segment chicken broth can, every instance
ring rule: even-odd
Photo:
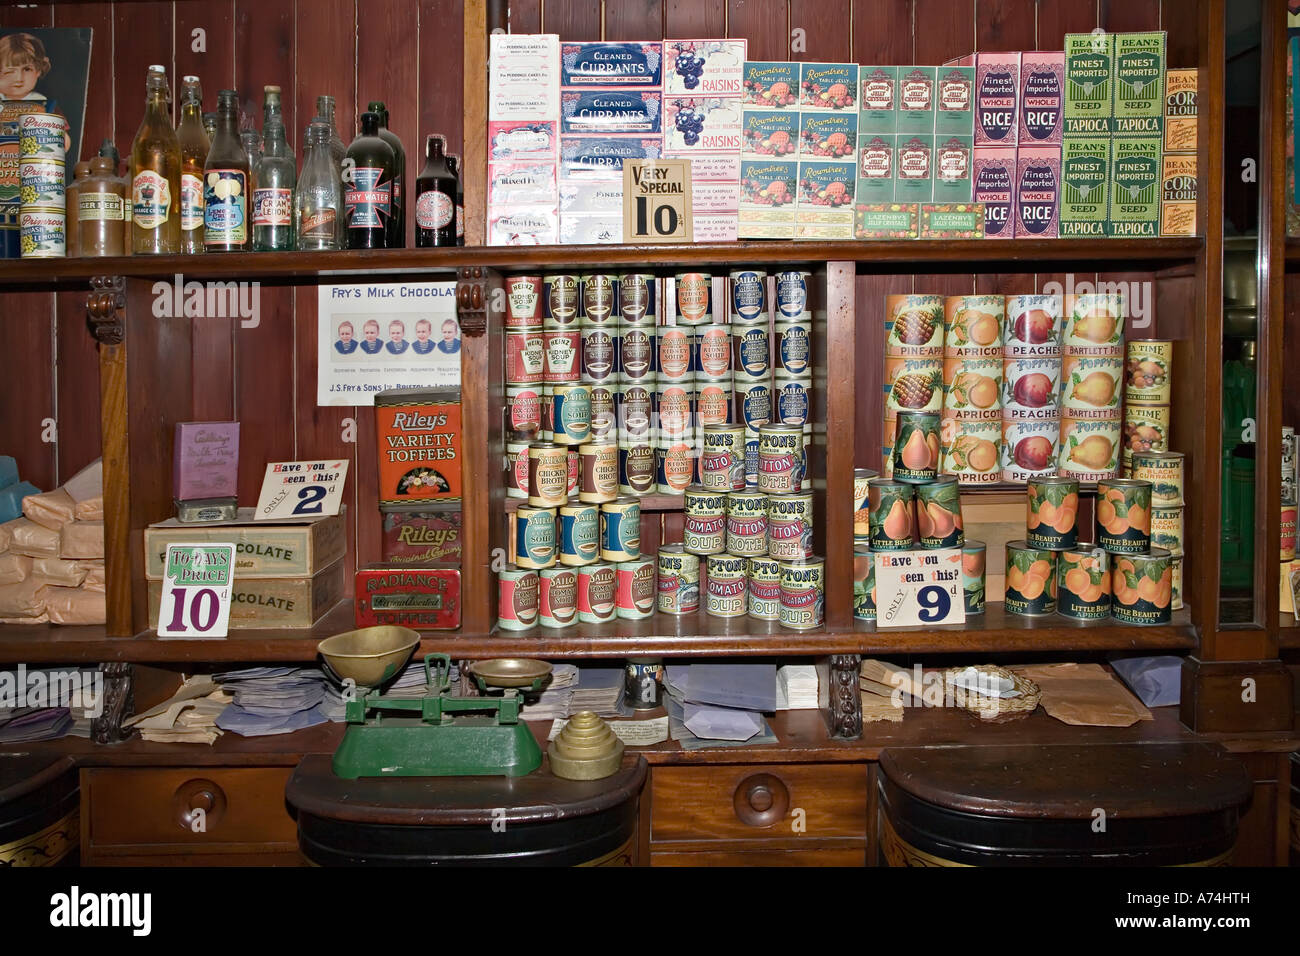
[[[691,486],[684,492],[684,511],[683,546],[688,553],[699,555],[708,555],[721,553],[727,550],[726,527],[727,494],[700,486]]]
[[[514,536],[513,559],[515,564],[522,568],[537,569],[551,567],[556,563],[557,547],[556,511],[552,508],[536,508],[528,506],[520,506],[514,516]]]
[[[962,547],[962,576],[965,612],[968,615],[984,613],[986,604],[986,543],[967,539]]]
[[[519,631],[528,630],[538,625],[539,599],[539,577],[537,569],[506,569],[498,572],[498,629]]]
[[[756,491],[743,491],[728,494],[726,510],[727,544],[726,550],[734,554],[754,557],[768,554],[768,496]]]
[[[1070,355],[1062,360],[1060,380],[1060,405],[1063,416],[1076,419],[1117,420],[1120,416],[1120,381],[1124,374],[1122,360],[1117,357],[1085,357]]]
[[[1098,620],[1110,617],[1111,608],[1109,555],[1103,549],[1083,545],[1060,553],[1058,559],[1057,579],[1058,589],[1058,614],[1078,620]]]
[[[620,562],[634,560],[640,557],[639,527],[640,523],[640,503],[635,497],[621,497],[612,502],[606,502],[600,506],[600,560],[607,562]]]
[[[1003,355],[1007,358],[1035,358],[1058,357],[1062,354],[1062,301],[1059,295],[1016,295],[1006,297],[1003,339]]]
[[[568,451],[563,445],[545,442],[535,442],[528,446],[528,502],[531,506],[541,508],[554,508],[566,503],[568,495]]]
[[[1149,404],[1168,404],[1171,399],[1171,374],[1173,354],[1172,342],[1168,340],[1129,340],[1126,345],[1124,398],[1126,402]]]
[[[1030,477],[1051,473],[1055,467],[1059,442],[1060,424],[1058,420],[1008,421],[1003,423],[1002,460],[1002,480],[1012,482],[1026,482]]]
[[[822,626],[824,618],[824,587],[825,561],[819,557],[810,557],[799,561],[779,562],[780,608],[778,618],[781,625],[793,629],[810,629]]]
[[[1182,505],[1184,501],[1184,453],[1177,452],[1141,451],[1132,453],[1132,478],[1151,481],[1153,506],[1168,507]]]
[[[599,555],[599,513],[596,505],[582,503],[563,506],[559,510],[560,534],[560,563],[569,566],[580,566],[595,563]]]
[[[1111,616],[1121,623],[1139,625],[1168,624],[1171,618],[1172,588],[1172,556],[1166,548],[1151,548],[1148,552],[1113,555]]]
[[[864,545],[869,546],[870,538],[869,512],[870,508],[869,499],[869,485],[871,480],[879,477],[878,473],[870,469],[860,468],[854,470],[854,547]]]
[[[697,555],[686,552],[681,544],[661,546],[658,553],[657,594],[658,611],[671,614],[685,614],[698,612],[700,593],[700,580],[699,559]]]
[[[1006,543],[1006,579],[1004,601],[1004,608],[1007,613],[1025,616],[1042,616],[1054,613],[1057,606],[1056,593],[1057,589],[1056,576],[1057,555],[1054,551],[1032,548],[1023,539]]]
[[[1124,554],[1146,553],[1150,546],[1151,520],[1151,482],[1131,479],[1105,479],[1098,482],[1096,509],[1096,515],[1099,528],[1098,543],[1108,552]]]
[[[718,554],[707,557],[706,577],[706,613],[719,617],[742,617],[747,612],[747,558],[729,554]]]
[[[741,424],[705,424],[703,430],[699,482],[705,488],[724,491],[743,490],[745,486],[745,426]]]
[[[650,274],[629,273],[619,277],[619,290],[618,297],[621,322],[624,326],[655,325],[657,316],[656,301],[656,278]]]
[[[944,300],[944,356],[955,358],[1001,358],[1003,354],[1003,324],[1005,317],[1005,297],[1000,295],[947,296]]]
[[[620,564],[616,569],[616,617],[624,619],[642,619],[650,617],[654,612],[656,605],[656,559],[642,558]]]
[[[903,412],[898,417],[894,442],[893,479],[897,481],[919,484],[931,482],[936,478],[940,460],[939,416],[934,414],[920,414]]]
[[[759,436],[757,489],[764,494],[785,494],[801,490],[804,437],[801,425],[762,425]]]
[[[765,323],[767,315],[767,277],[765,272],[750,270],[739,270],[730,272],[730,322],[737,324],[747,324]]]
[[[602,444],[588,443],[579,447],[580,466],[579,493],[579,500],[583,502],[598,503],[614,500],[618,493],[618,446],[611,443]]]
[[[943,365],[944,393],[942,417],[964,421],[1001,421],[1004,361],[1000,356],[989,358],[946,358]]]
[[[607,564],[597,564],[583,567],[578,570],[578,582],[577,603],[579,620],[585,623],[605,623],[615,618],[617,582],[615,568]]]
[[[886,331],[885,356],[920,358],[942,358],[944,348],[943,297],[936,295],[891,295],[886,297],[885,327]]]
[[[813,553],[813,497],[811,493],[804,493],[770,496],[767,500],[767,554],[773,558],[785,561],[796,560],[811,557]]]
[[[960,547],[964,541],[964,535],[959,488],[957,480],[954,476],[942,476],[932,482],[917,486],[915,507],[918,541],[922,549],[932,549]]]
[[[1121,425],[1120,420],[1078,420],[1068,417],[1061,420],[1057,465],[1058,474],[1087,481],[1118,477],[1120,465]]]
[[[985,485],[999,482],[1002,478],[1001,465],[1001,448],[1003,436],[1003,424],[1000,419],[989,421],[961,421],[953,419],[942,419],[940,429],[943,473],[956,475],[961,485]]]
[[[913,509],[915,486],[895,480],[873,479],[869,487],[870,512],[869,516],[870,534],[870,545],[873,552],[910,550],[913,546]]]
[[[854,547],[854,592],[853,615],[856,620],[876,621],[876,589],[874,556],[869,547],[859,544]]]
[[[1035,358],[1031,359],[1004,359],[1002,408],[1004,420],[1011,421],[1052,419],[1060,417],[1060,394],[1061,360],[1053,358]]]
[[[1077,544],[1077,518],[1079,503],[1079,482],[1073,478],[1052,476],[1036,476],[1027,481],[1027,501],[1026,542],[1032,548],[1060,551],[1072,550]]]
[[[571,626],[577,622],[577,572],[571,568],[563,567],[547,568],[539,573],[539,622],[543,627],[560,628]]]

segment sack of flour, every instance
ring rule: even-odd
[[[49,585],[72,588],[80,587],[86,576],[86,572],[78,562],[55,558],[30,559],[33,573],[46,579]]]
[[[22,518],[10,523],[11,537],[8,551],[35,558],[59,556],[60,542],[60,532],[47,528],[26,518]]]
[[[45,606],[51,622],[62,625],[106,624],[106,595],[102,592],[85,590],[81,588],[48,587],[45,601]]]
[[[21,617],[35,617],[44,613],[47,588],[43,580],[34,576],[14,584],[0,586],[0,617],[8,618]]]
[[[8,552],[0,553],[0,586],[17,583],[25,580],[31,574],[33,558]]]
[[[77,521],[65,525],[62,530],[59,556],[65,559],[102,559],[104,555],[104,521]]]
[[[74,520],[75,502],[64,489],[60,488],[52,491],[28,496],[23,499],[22,507],[24,516],[42,526],[57,531],[66,524]]]
[[[74,513],[76,520],[103,520],[102,460],[96,460],[64,483],[63,488],[75,502]]]

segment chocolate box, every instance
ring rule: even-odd
[[[235,522],[183,523],[173,518],[150,526],[144,530],[145,574],[147,580],[163,579],[166,547],[174,543],[233,543],[235,547],[235,575],[240,578],[277,578],[309,576],[341,559],[346,551],[346,506],[342,506],[339,514],[333,516],[287,519],[280,521],[254,521],[255,508],[240,508]]]
[[[229,623],[230,629],[245,629],[310,628],[345,596],[344,560],[339,560],[312,575],[276,578],[252,578],[236,573],[231,584],[231,601]],[[151,579],[148,583],[149,622],[157,623],[164,581]]]

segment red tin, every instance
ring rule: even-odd
[[[461,622],[460,571],[452,568],[396,567],[378,564],[357,569],[355,580],[355,618],[357,627],[396,625],[421,630],[458,628]]]

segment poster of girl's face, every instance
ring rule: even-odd
[[[83,154],[82,136],[92,44],[92,30],[88,28],[0,28],[0,136],[18,136],[18,125],[21,115],[35,111],[61,115],[68,123],[65,164],[66,176],[71,179],[76,162],[97,152],[98,144],[87,144]],[[145,77],[139,76],[139,88],[143,94]],[[8,197],[0,193],[0,201]]]

